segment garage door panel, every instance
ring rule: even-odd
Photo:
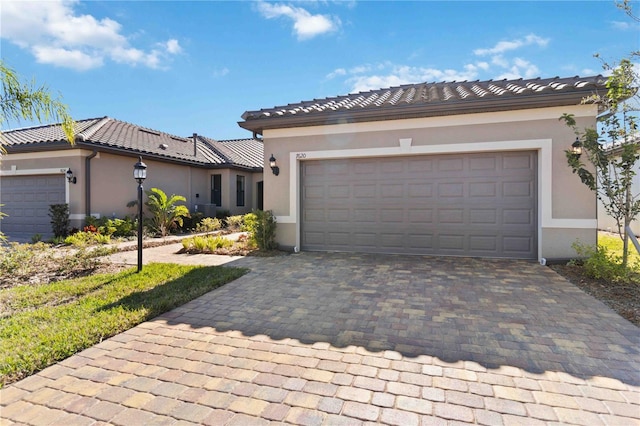
[[[496,158],[492,156],[488,157],[478,156],[480,157],[470,158],[469,161],[469,170],[474,171],[487,171],[493,173],[496,169]]]
[[[368,199],[376,197],[376,185],[353,185],[353,197],[356,199],[360,198],[364,198]]]
[[[402,233],[382,232],[380,235],[380,248],[389,248],[398,249],[404,246],[404,234]]]
[[[438,236],[438,247],[443,250],[447,250],[451,251],[453,250],[462,252],[465,249],[464,244],[465,240],[463,236],[459,235],[454,235],[444,234]]]
[[[404,184],[379,184],[380,191],[380,195],[384,198],[402,198],[404,195]]]
[[[533,239],[531,238],[515,236],[511,236],[509,237],[504,237],[503,242],[505,251],[506,250],[523,253],[527,253],[532,249],[533,243]]]
[[[494,182],[470,182],[469,185],[469,197],[497,197],[497,184]]]
[[[530,209],[505,209],[503,212],[503,224],[508,225],[533,225],[533,215]]]
[[[369,233],[354,233],[353,238],[353,243],[356,245],[354,246],[371,248],[375,246],[377,239],[377,234],[373,232]]]
[[[433,210],[426,208],[424,209],[413,209],[408,212],[409,224],[418,225],[423,224],[421,225],[428,224],[433,224]]]
[[[464,166],[464,160],[461,158],[448,158],[444,159],[439,159],[437,162],[437,168],[439,172],[452,172],[450,171],[458,172],[463,170]]]
[[[502,167],[506,170],[523,170],[525,171],[532,170],[534,166],[534,163],[529,155],[525,154],[517,154],[513,153],[511,154],[507,154],[503,156],[503,163]]]
[[[421,251],[426,253],[433,250],[433,244],[434,238],[433,234],[426,234],[412,233],[407,236],[408,247],[411,249],[417,249]]]
[[[428,172],[432,171],[433,167],[433,160],[429,159],[408,159],[408,172],[412,174],[418,173]]]
[[[533,195],[533,186],[531,182],[525,181],[518,181],[514,182],[505,182],[503,185],[503,197],[523,197],[528,198]]]
[[[420,183],[408,183],[408,195],[413,198],[425,198],[427,199],[433,197],[433,185],[422,182]]]
[[[498,225],[498,209],[471,209],[469,212],[469,224]]]
[[[0,228],[10,239],[19,240],[29,240],[34,234],[41,234],[46,237],[51,235],[51,227],[49,213],[49,205],[65,203],[65,181],[63,175],[42,175],[40,176],[3,176],[0,180],[0,203],[5,204],[2,211],[9,215],[0,222]]]
[[[536,152],[517,153],[494,153],[365,159],[307,161],[302,163],[302,207],[301,241],[303,250],[333,250],[468,256],[535,258],[537,254],[536,191]],[[340,177],[328,171],[338,169],[344,173]],[[341,188],[339,193],[332,188]]]
[[[497,252],[499,244],[498,243],[498,238],[495,236],[483,235],[485,236],[473,236],[473,235],[469,237],[469,247],[470,251],[477,252],[484,252],[490,255]]]

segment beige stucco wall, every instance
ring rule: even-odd
[[[265,210],[272,209],[278,220],[277,240],[283,247],[295,247],[300,245],[299,234],[299,162],[311,159],[334,158],[347,158],[355,156],[424,155],[431,153],[473,152],[477,149],[488,151],[527,149],[521,147],[538,147],[539,174],[545,174],[544,185],[539,185],[539,257],[571,257],[576,255],[571,246],[578,234],[586,244],[594,244],[596,236],[596,208],[595,197],[568,168],[564,151],[569,148],[575,137],[572,131],[557,119],[564,113],[574,113],[579,128],[595,127],[596,107],[591,104],[570,107],[538,109],[417,119],[269,130],[264,132],[265,156],[274,155],[280,168],[280,176],[265,172]],[[405,148],[400,147],[400,140],[405,140]]]
[[[262,180],[262,173],[257,173],[228,169],[208,169],[158,161],[143,156],[143,160],[147,166],[147,178],[143,184],[145,190],[155,187],[162,189],[167,195],[176,194],[185,196],[187,200],[185,204],[193,212],[195,204],[210,204],[211,175],[218,173],[222,174],[223,209],[229,210],[233,214],[242,214],[251,211],[255,206],[256,197],[255,190],[256,181]],[[135,208],[126,208],[128,201],[137,200],[137,184],[133,177],[133,166],[138,160],[138,156],[127,156],[110,154],[102,152],[90,160],[91,176],[91,215],[122,217],[135,214]],[[77,184],[69,184],[69,203],[72,227],[83,227],[86,214],[85,191],[86,179],[85,160],[93,151],[75,148],[69,148],[61,150],[46,152],[11,154],[3,156],[0,168],[5,175],[17,170],[21,173],[37,172],[46,169],[58,169],[62,172],[68,168],[72,169],[77,179]],[[236,207],[236,178],[238,174],[245,176],[246,191],[244,207]]]
[[[62,176],[69,167],[78,178],[78,184],[66,184],[68,189],[69,207],[71,215],[71,227],[79,227],[84,223],[80,219],[79,213],[84,212],[84,187],[81,176],[84,174],[84,158],[92,152],[90,151],[69,148],[61,151],[42,152],[23,154],[4,154],[0,163],[0,169],[3,175],[10,175],[14,173],[35,174],[41,174],[48,170],[57,170]]]

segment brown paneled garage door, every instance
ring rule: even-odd
[[[0,204],[4,204],[2,211],[9,215],[0,221],[0,230],[12,239],[20,241],[28,241],[36,234],[40,234],[44,237],[52,236],[52,228],[49,215],[49,205],[65,203],[65,180],[62,174],[55,175],[19,176],[0,176]]]
[[[303,250],[368,252],[519,258],[532,259],[537,258],[536,187],[537,154],[533,151],[378,158],[323,160],[311,160],[302,163],[302,204],[301,245]]]

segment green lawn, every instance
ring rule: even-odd
[[[623,243],[621,238],[616,235],[611,235],[606,233],[598,232],[598,245],[606,247],[608,252],[616,256],[622,257],[623,249]],[[629,241],[629,264],[632,265],[636,264],[640,265],[640,256],[636,250],[630,239]]]
[[[35,286],[21,286],[0,290],[0,386],[16,381],[70,356],[103,340],[172,309],[245,274],[247,269],[226,267],[201,267],[170,264],[151,264],[145,266],[140,274],[133,269],[114,274],[105,274]]]

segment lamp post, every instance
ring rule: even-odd
[[[138,162],[134,166],[133,174],[134,178],[138,183],[138,255],[137,272],[139,273],[142,269],[142,241],[143,235],[142,218],[143,208],[142,204],[143,188],[142,184],[146,177],[146,171],[147,167],[145,163],[142,162],[142,157],[140,156]]]

